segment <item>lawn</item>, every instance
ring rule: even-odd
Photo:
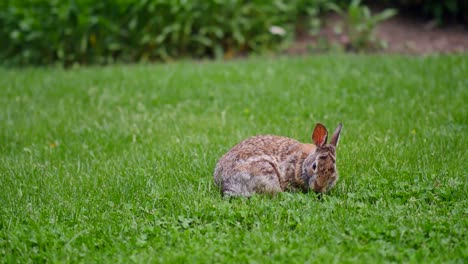
[[[315,57],[270,59],[258,58],[228,62],[181,62],[162,65],[122,65],[66,70],[55,68],[0,69],[0,262],[169,263],[263,263],[276,262],[299,263],[411,262],[416,263],[466,263],[468,259],[468,55],[422,57],[341,55],[324,55]],[[278,134],[309,142],[315,122],[322,122],[332,131],[340,121],[344,125],[337,153],[340,180],[332,191],[320,198],[313,193],[281,193],[275,197],[255,196],[249,199],[223,199],[211,176],[217,159],[239,141],[254,134]]]

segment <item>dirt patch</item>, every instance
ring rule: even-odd
[[[398,15],[378,25],[375,30],[376,36],[387,43],[387,48],[380,52],[418,55],[438,53],[468,53],[468,30],[466,26],[460,25],[453,25],[442,27],[438,27],[432,22],[415,17],[406,15]],[[323,40],[326,40],[328,47],[346,47],[348,40],[347,35],[336,33],[336,23],[343,23],[341,18],[335,14],[330,14],[325,20],[324,26],[318,35],[299,33],[294,44],[286,52],[290,54],[304,54],[309,53],[314,50],[320,52]]]

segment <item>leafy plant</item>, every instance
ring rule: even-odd
[[[127,62],[145,60],[169,60],[182,57],[230,57],[247,52],[263,52],[280,48],[283,43],[294,36],[294,30],[297,19],[302,16],[316,16],[320,6],[324,6],[325,0],[297,0],[289,1],[277,0],[272,2],[239,0],[221,1],[217,0],[171,1],[173,0],[107,1],[73,0],[69,1],[49,0],[36,0],[34,1],[1,1],[0,6],[0,36],[2,40],[0,54],[1,58],[13,64],[49,64],[57,62],[67,66],[75,63],[86,64],[103,64],[118,61]]]
[[[374,30],[377,25],[397,14],[396,9],[386,9],[380,13],[373,15],[370,10],[366,5],[361,5],[361,0],[352,0],[345,10],[344,10],[337,5],[331,4],[330,8],[335,11],[343,17],[345,21],[344,25],[344,29],[349,39],[348,47],[346,48],[356,51],[380,49],[380,48],[384,47],[384,43],[376,38],[374,34]]]
[[[464,0],[447,0],[443,1],[435,0],[427,0],[423,1],[419,0],[379,0],[375,2],[380,2],[384,4],[391,4],[403,10],[408,10],[415,14],[424,16],[428,18],[432,19],[439,25],[447,24],[449,22],[462,22],[468,25],[468,1]]]

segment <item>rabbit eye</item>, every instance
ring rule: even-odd
[[[316,162],[313,162],[312,167],[312,168],[315,172],[317,166]]]

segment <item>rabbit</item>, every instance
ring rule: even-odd
[[[262,194],[262,193],[274,195],[284,191],[300,191],[307,192],[311,190],[317,193],[323,193],[331,189],[335,184],[338,178],[336,166],[336,150],[342,127],[341,122],[332,136],[329,144],[327,144],[328,132],[324,125],[317,123],[312,134],[312,140],[314,144],[304,144],[290,138],[272,135],[262,135],[250,137],[235,146],[219,159],[215,167],[214,174],[215,184],[219,186],[224,197],[241,196],[249,197],[255,193]]]

